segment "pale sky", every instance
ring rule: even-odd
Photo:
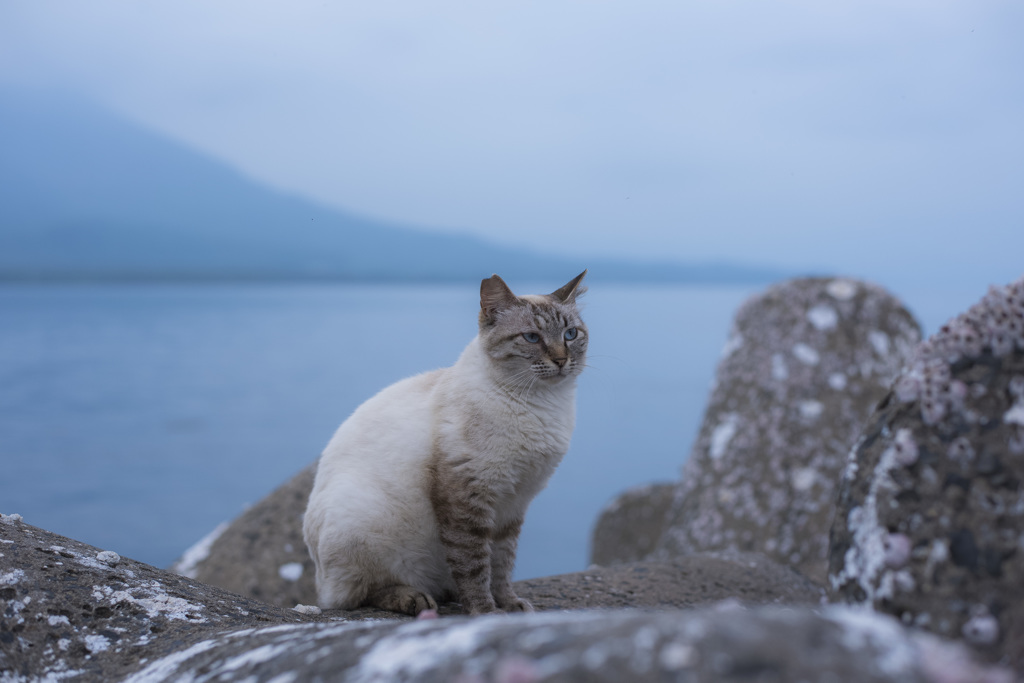
[[[727,260],[866,277],[881,282],[966,287],[980,295],[988,283],[1004,283],[1024,273],[1024,8],[1020,0],[805,0],[688,2],[681,0],[483,2],[178,0],[171,2],[4,0],[0,4],[0,84],[68,90],[207,153],[272,186],[367,216],[476,235],[562,255],[612,255],[692,261]]]

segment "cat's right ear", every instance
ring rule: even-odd
[[[585,268],[585,270],[565,285],[554,292],[550,296],[563,303],[573,301],[578,297],[583,295],[588,289],[579,285],[588,272]]]
[[[518,304],[518,299],[503,280],[496,273],[489,278],[482,280],[481,285],[480,317],[481,323],[493,324],[499,311],[509,308]]]

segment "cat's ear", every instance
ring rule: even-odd
[[[548,296],[554,298],[563,303],[575,301],[575,299],[586,292],[586,287],[581,287],[580,283],[588,271],[585,270],[565,285]]]
[[[482,322],[494,322],[498,312],[519,304],[519,300],[503,280],[495,273],[489,278],[482,280],[481,285],[480,317]]]

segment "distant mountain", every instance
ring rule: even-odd
[[[577,264],[519,249],[510,249],[465,236],[434,233],[363,218],[263,187],[223,164],[79,100],[21,90],[0,90],[0,279],[313,279],[415,281],[470,280],[498,272],[519,279],[563,279],[587,266],[601,279],[646,281],[757,282],[780,277],[778,272],[720,264],[694,265],[586,260]]]

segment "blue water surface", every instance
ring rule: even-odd
[[[158,566],[166,566],[220,522],[230,520],[315,459],[342,420],[365,399],[401,377],[451,364],[475,332],[478,299],[475,289],[438,286],[282,285],[174,285],[0,286],[0,512],[22,514],[26,522]],[[625,487],[676,478],[696,435],[718,357],[737,306],[755,290],[742,287],[626,286],[594,285],[583,301],[591,338],[589,365],[579,382],[578,421],[572,447],[547,489],[532,504],[521,538],[517,579],[585,569],[591,528],[601,508]],[[931,324],[947,315],[942,302],[926,297]]]

